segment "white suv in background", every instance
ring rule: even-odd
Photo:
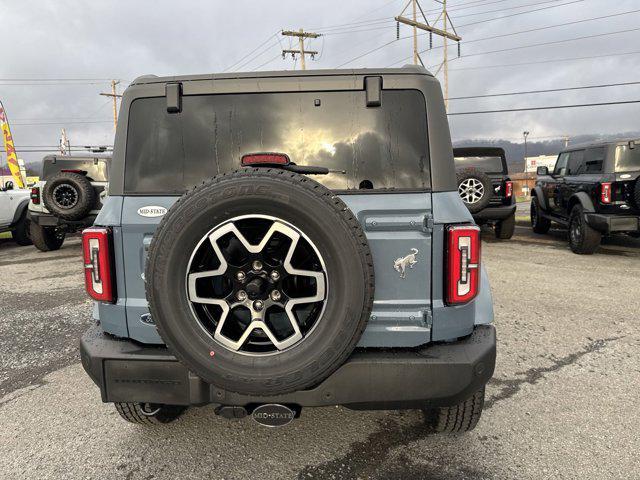
[[[29,202],[30,192],[28,189],[14,189],[13,182],[8,181],[0,190],[0,233],[11,231],[14,239],[18,245],[24,246],[32,244],[30,243],[27,214],[27,206]]]

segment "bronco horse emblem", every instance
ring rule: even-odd
[[[404,257],[397,258],[394,262],[394,269],[400,273],[400,278],[404,279],[406,275],[406,269],[407,267],[412,269],[417,262],[416,256],[419,252],[419,250],[415,248],[411,248],[411,253]]]

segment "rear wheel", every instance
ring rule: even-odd
[[[61,248],[65,239],[65,233],[53,227],[44,227],[33,222],[30,222],[30,237],[35,247],[44,252],[57,250]]]
[[[29,233],[29,221],[26,215],[26,211],[21,217],[19,221],[12,232],[12,236],[16,243],[21,246],[27,246],[32,244]]]
[[[495,234],[496,238],[501,239],[511,239],[515,231],[515,227],[516,223],[515,218],[515,213],[507,218],[496,223],[495,228]]]
[[[569,226],[569,242],[571,250],[575,253],[580,254],[593,254],[600,245],[602,238],[602,234],[588,225],[585,219],[584,211],[581,205],[575,205],[571,211]]]
[[[53,214],[61,218],[68,220],[79,220],[86,216],[94,207],[96,203],[96,196],[95,191],[88,178],[79,173],[65,172],[60,172],[47,181],[43,190],[42,196],[45,207]]]
[[[187,408],[183,406],[164,405],[144,403],[131,403],[119,402],[115,404],[116,410],[123,419],[131,423],[146,425],[154,425],[170,423],[178,418]]]
[[[537,197],[532,197],[530,211],[530,216],[532,228],[534,232],[538,234],[545,234],[549,231],[551,224],[550,220],[546,218],[541,215],[540,206]]]
[[[465,205],[471,213],[477,213],[488,206],[493,194],[493,188],[491,179],[483,172],[474,168],[467,168],[457,172],[458,192]]]
[[[474,393],[470,398],[454,406],[434,408],[425,410],[426,422],[429,428],[438,433],[463,433],[473,430],[476,426],[481,416],[484,404],[485,393],[485,389],[483,388]]]

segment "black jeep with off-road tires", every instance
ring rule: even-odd
[[[496,344],[491,293],[481,260],[479,229],[459,197],[444,101],[438,81],[423,68],[237,73],[161,78],[153,76],[137,78],[123,94],[109,181],[109,194],[94,226],[82,232],[86,290],[96,302],[93,318],[97,321],[81,339],[81,359],[86,371],[125,420],[142,424],[171,422],[187,407],[214,404],[216,414],[226,418],[251,417],[262,425],[283,426],[299,416],[303,408],[336,405],[357,409],[424,409],[425,429],[442,432],[463,432],[475,427],[482,411],[485,385],[494,372]]]
[[[30,236],[35,246],[42,251],[58,250],[63,244],[66,235],[82,230],[93,223],[102,206],[102,201],[107,192],[110,157],[49,155],[43,159],[41,180],[31,188],[31,198],[28,210],[30,225]]]
[[[579,254],[593,254],[599,246],[603,236],[614,234],[626,234],[636,237],[640,236],[640,139],[596,143],[572,147],[560,153],[552,173],[545,167],[537,167],[538,178],[531,198],[531,222],[534,233],[544,234],[548,232],[552,222],[568,228],[569,245],[573,252]]]
[[[490,225],[494,227],[496,239],[509,239],[513,236],[515,229],[515,218],[516,202],[513,193],[513,184],[508,175],[508,168],[504,149],[493,147],[462,147],[453,149],[457,176],[459,194],[478,225]]]

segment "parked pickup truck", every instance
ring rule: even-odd
[[[593,254],[601,243],[602,236],[617,233],[640,236],[640,140],[634,139],[597,143],[572,147],[560,153],[553,171],[549,172],[548,167],[537,167],[538,180],[532,193],[531,210],[531,222],[534,233],[546,234],[553,222],[569,229],[569,244],[572,251],[579,254]]]
[[[95,325],[82,337],[81,356],[85,370],[125,420],[146,424],[172,421],[189,405],[214,404],[217,414],[229,418],[249,416],[263,425],[280,426],[292,421],[306,407],[341,405],[355,409],[423,409],[426,428],[441,432],[461,432],[475,428],[482,411],[486,384],[494,372],[496,346],[491,291],[481,260],[479,230],[459,196],[445,107],[438,80],[421,67],[392,69],[239,73],[137,79],[124,91],[109,179],[109,194],[93,226],[82,233],[87,293],[96,301]]]

